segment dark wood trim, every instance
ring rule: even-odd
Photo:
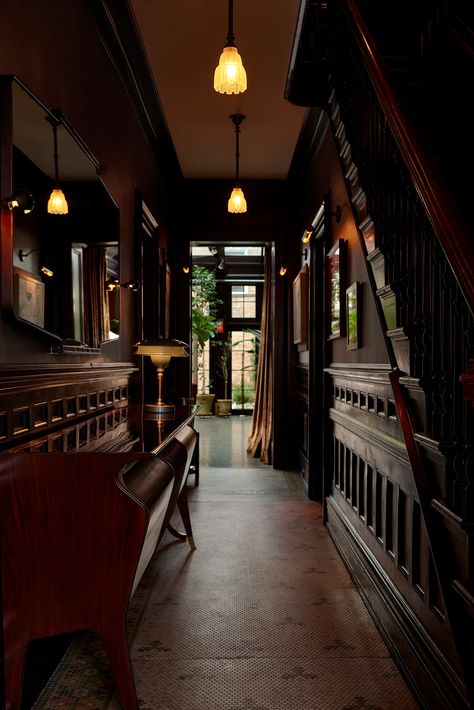
[[[172,193],[172,186],[182,179],[181,169],[169,131],[161,102],[154,82],[152,72],[140,36],[130,3],[126,0],[83,0],[95,23],[98,34],[129,96],[144,134],[162,166]]]
[[[325,264],[325,250],[329,229],[327,218],[327,197],[323,202],[312,225],[314,229],[310,245],[309,300],[309,346],[310,354],[309,363],[308,410],[309,428],[312,432],[308,437],[308,494],[311,499],[324,501],[329,491],[328,487],[330,479],[326,479],[325,454],[325,427],[316,425],[318,421],[323,422],[325,417],[327,392],[325,382],[324,370],[327,364],[327,343],[325,335],[324,299],[326,275]]]
[[[329,119],[326,113],[322,110],[318,108],[309,108],[306,113],[304,121],[297,141],[288,173],[288,179],[289,183],[297,183],[299,178],[307,173],[313,159],[318,152],[324,138],[329,127]]]
[[[0,112],[0,187],[2,199],[9,196],[12,191],[12,150],[13,128],[13,109],[12,84],[13,77],[2,77],[0,81],[0,104],[2,108]],[[5,206],[1,205],[0,257],[1,277],[1,303],[3,312],[10,317],[13,312],[13,278],[12,261],[13,239],[13,219],[12,212]]]
[[[367,546],[357,535],[350,521],[334,499],[328,498],[328,529],[353,578],[356,585],[394,658],[423,708],[437,708],[445,710],[468,710],[469,705],[463,691],[463,686],[453,667],[432,640],[390,578]]]

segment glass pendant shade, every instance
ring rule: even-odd
[[[214,77],[214,90],[222,94],[237,94],[243,92],[247,89],[247,79],[245,70],[242,63],[242,61],[236,46],[225,46],[220,57],[219,64],[215,70]]]
[[[234,188],[228,201],[228,212],[233,213],[245,213],[247,210],[247,205],[245,197],[243,192],[240,187],[234,187]]]
[[[47,210],[49,214],[61,215],[68,214],[68,205],[64,194],[60,188],[54,188],[50,196],[47,207]]]

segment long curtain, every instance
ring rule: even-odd
[[[259,454],[261,463],[270,463],[272,437],[272,405],[273,401],[272,380],[272,312],[271,289],[271,260],[268,253],[265,257],[264,272],[264,283],[261,325],[261,339],[257,371],[255,405],[253,412],[252,429],[247,442],[247,453],[256,458]]]
[[[106,247],[89,245],[83,252],[84,313],[84,332],[85,342],[92,347],[98,347],[100,342],[109,339],[110,323],[108,300],[108,294],[106,290],[106,278],[107,274],[106,259]]]

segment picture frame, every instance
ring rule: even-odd
[[[308,267],[306,264],[300,271],[293,282],[293,343],[301,350],[307,349],[308,331]]]
[[[20,269],[14,269],[14,310],[17,317],[34,324],[44,329],[45,288],[44,283],[35,275]]]
[[[328,339],[334,339],[345,335],[346,331],[345,306],[346,272],[346,240],[342,239],[338,239],[330,250],[327,255],[328,310]]]
[[[355,282],[346,289],[346,319],[347,341],[347,350],[353,350],[358,349],[361,345],[361,283]]]

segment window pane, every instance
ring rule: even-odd
[[[240,331],[232,331],[232,338],[233,344],[231,365],[232,401],[232,407],[235,409],[253,409],[255,397],[256,370],[257,366],[259,334]]]
[[[225,255],[234,256],[263,256],[263,247],[241,246],[235,246],[231,247],[225,245],[224,250]]]
[[[232,285],[232,306],[231,310],[232,318],[256,318],[256,285],[247,285]]]

